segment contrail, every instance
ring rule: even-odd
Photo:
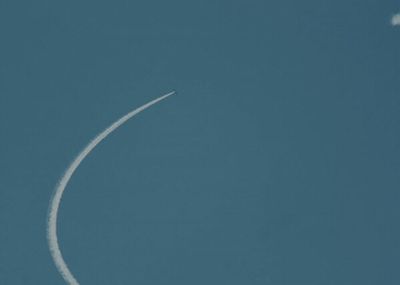
[[[162,100],[174,94],[175,91],[169,93],[151,101],[144,105],[130,112],[119,119],[94,138],[79,154],[67,169],[60,181],[50,202],[47,223],[47,236],[49,248],[54,262],[59,272],[67,283],[71,285],[80,285],[69,269],[63,258],[58,242],[57,231],[57,220],[58,212],[62,196],[69,181],[75,171],[81,163],[92,150],[104,139],[111,133],[122,125],[131,118],[141,112]]]

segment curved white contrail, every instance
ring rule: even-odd
[[[131,118],[146,109],[160,101],[174,94],[176,92],[171,92],[149,102],[146,104],[130,112],[119,119],[94,138],[79,154],[67,169],[60,181],[50,202],[47,224],[47,237],[50,251],[54,262],[59,272],[67,283],[71,285],[80,285],[69,269],[63,258],[58,242],[57,231],[57,221],[58,211],[63,193],[70,179],[75,171],[88,154],[104,139],[111,133]]]

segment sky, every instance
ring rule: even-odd
[[[80,166],[67,187],[59,213],[58,232],[61,250],[72,272],[81,284],[194,284],[304,285],[339,284],[399,284],[400,230],[400,191],[400,28],[393,17],[400,12],[400,2],[379,0],[231,1],[17,1],[3,0],[0,4],[0,279],[0,284],[65,284],[55,267],[49,252],[46,237],[46,219],[50,199],[58,181],[71,161],[92,138],[119,117],[153,99],[174,90],[176,94],[138,115],[102,142]]]

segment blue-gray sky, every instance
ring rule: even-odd
[[[0,4],[0,150],[0,284],[64,284],[49,255],[45,234],[48,203],[55,186],[66,167],[89,140],[119,116],[152,99],[173,90],[179,93],[141,114],[109,137],[83,163],[67,188],[59,215],[59,238],[65,259],[81,284],[232,284],[316,285],[327,284],[399,284],[400,230],[398,223],[400,216],[400,28],[391,25],[391,17],[400,11],[400,1],[363,0],[247,1],[21,1],[2,0]]]

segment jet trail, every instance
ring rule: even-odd
[[[80,285],[69,269],[63,258],[58,242],[57,231],[57,220],[58,212],[62,196],[69,181],[75,171],[81,163],[92,150],[104,139],[111,133],[122,125],[134,116],[162,100],[174,94],[174,91],[155,99],[140,107],[130,112],[119,119],[94,138],[79,154],[67,169],[59,182],[54,194],[50,202],[50,204],[47,222],[47,236],[49,248],[54,262],[59,272],[68,285]]]

